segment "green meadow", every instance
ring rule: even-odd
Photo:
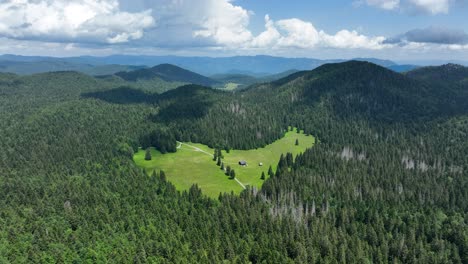
[[[316,139],[312,136],[294,131],[286,132],[284,137],[263,148],[248,150],[232,150],[227,154],[224,150],[222,153],[224,157],[223,162],[226,167],[228,165],[235,170],[237,181],[229,179],[220,168],[213,159],[214,150],[202,144],[192,143],[178,143],[178,148],[176,153],[162,154],[155,149],[151,149],[152,160],[148,161],[144,160],[145,154],[145,150],[140,149],[134,156],[134,160],[137,165],[145,169],[150,173],[161,170],[165,172],[167,179],[173,183],[178,190],[188,190],[192,185],[196,183],[206,195],[215,198],[221,193],[226,192],[240,193],[243,189],[242,185],[247,186],[247,185],[260,187],[264,181],[260,178],[263,171],[268,179],[268,169],[270,164],[275,172],[281,154],[291,152],[295,156],[300,153],[313,146]],[[248,166],[242,166],[238,164],[241,160],[246,161]],[[299,145],[295,145],[296,139],[299,141]]]

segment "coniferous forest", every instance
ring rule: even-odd
[[[122,80],[93,77],[75,72],[56,72],[22,76],[0,73],[0,263],[468,263],[468,69],[457,65],[423,68],[401,74],[367,62],[350,61],[336,64],[326,64],[314,70],[298,72],[276,81],[252,85],[241,91],[226,91],[190,84],[161,93],[132,86]],[[207,198],[196,184],[187,191],[177,191],[163,171],[148,173],[133,164],[132,155],[140,148],[154,147],[164,153],[176,151],[176,141],[202,143],[217,149],[253,149],[267,145],[282,137],[289,127],[296,127],[316,137],[317,144],[294,159],[286,156],[278,157],[278,168],[268,176],[261,189],[248,188],[239,194],[221,192],[218,199]]]

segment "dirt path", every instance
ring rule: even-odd
[[[211,157],[213,157],[213,153],[209,153],[199,148],[185,143],[180,142],[176,142],[180,144],[177,148],[179,149],[182,145],[184,145],[194,149],[196,151],[201,152],[210,156]],[[244,189],[246,189],[246,186],[236,178],[233,179]],[[226,163],[224,164],[228,164],[230,163]]]
[[[177,142],[181,145],[179,147],[183,145],[190,147],[196,150],[197,151],[204,153],[212,157],[213,157],[213,154],[211,153],[209,153],[199,148],[185,143],[179,142]]]

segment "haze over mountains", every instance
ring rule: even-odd
[[[171,56],[115,55],[104,57],[97,57],[87,56],[63,58],[32,56],[2,55],[0,58],[0,72],[11,72],[19,74],[28,74],[61,70],[69,70],[78,71],[93,75],[112,74],[121,71],[126,71],[144,67],[151,67],[162,64],[172,64],[203,75],[209,76],[219,74],[243,74],[255,77],[260,77],[292,70],[310,70],[327,63],[341,62],[348,61],[343,59],[335,60],[324,60],[309,58],[289,58],[266,56],[247,56],[225,57],[187,57]],[[410,64],[399,64],[393,61],[370,58],[357,58],[353,60],[368,61],[388,68],[398,72],[407,71],[419,66]]]

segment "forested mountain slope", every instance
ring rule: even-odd
[[[440,83],[445,82],[453,83],[466,81],[468,73],[468,68],[464,66],[455,64],[446,64],[441,66],[434,66],[424,67],[407,72],[406,75],[409,77],[416,79],[432,82],[436,81]]]
[[[218,82],[209,78],[193,72],[184,69],[174,65],[168,64],[161,64],[154,67],[147,69],[141,69],[129,72],[120,72],[115,74],[127,81],[150,80],[155,78],[159,78],[165,81],[170,82],[176,82],[189,83],[208,86],[211,86],[218,83]]]
[[[446,86],[393,72],[368,62],[353,62],[324,65],[313,71],[299,72],[272,83],[254,85],[241,92],[223,92],[195,85],[187,85],[163,94],[145,92],[110,81],[71,72],[61,72],[21,77],[9,74],[0,74],[0,200],[0,262],[29,263],[40,262],[197,263],[336,263],[468,263],[468,141],[468,117],[466,109],[466,86]],[[178,193],[163,173],[145,174],[131,160],[134,151],[147,141],[173,152],[176,140],[197,142],[220,148],[250,149],[263,146],[279,138],[289,126],[295,126],[317,137],[319,143],[293,161],[278,157],[278,169],[264,184],[261,190],[248,189],[240,195],[221,194],[218,200],[207,199],[195,185],[188,192]]]

